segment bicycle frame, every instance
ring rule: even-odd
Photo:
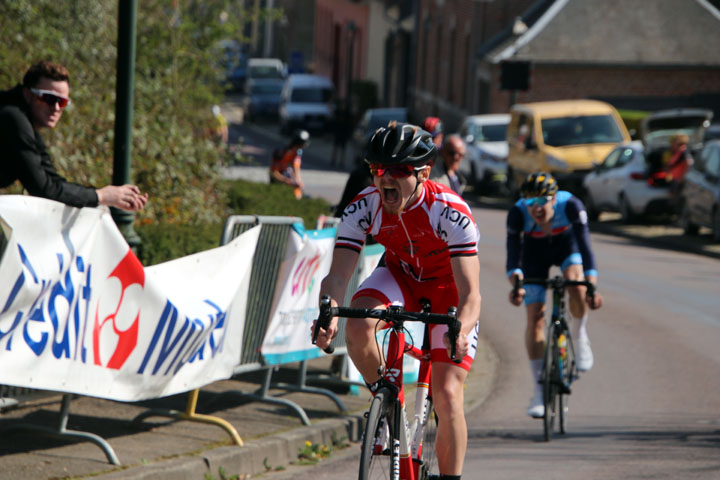
[[[323,296],[319,315],[313,337],[314,344],[320,327],[326,328],[332,316],[352,318],[375,318],[387,322],[389,337],[382,376],[382,381],[375,395],[383,394],[383,398],[389,398],[392,415],[392,425],[389,425],[393,463],[391,469],[393,480],[420,480],[422,474],[423,458],[423,437],[428,420],[433,411],[428,408],[428,399],[432,399],[431,386],[431,362],[429,358],[429,347],[424,344],[422,349],[414,345],[406,345],[403,321],[421,321],[427,324],[447,324],[451,347],[451,357],[455,358],[455,343],[460,330],[460,323],[457,319],[456,308],[451,308],[447,315],[429,313],[427,305],[422,313],[406,312],[401,307],[392,305],[385,309],[355,309],[343,307],[330,307],[330,299]],[[420,361],[420,365],[412,423],[408,422],[403,384],[403,359],[405,354],[409,354]]]
[[[567,418],[567,396],[572,392],[570,386],[578,377],[575,362],[574,346],[572,337],[566,317],[565,302],[565,292],[567,286],[586,286],[588,296],[594,295],[595,289],[594,285],[587,281],[566,280],[559,275],[549,279],[527,279],[522,283],[529,284],[536,284],[553,290],[553,307],[547,327],[543,372],[541,380],[544,386],[544,400],[545,404],[544,423],[545,440],[549,441],[552,435],[555,413],[556,400],[557,398],[560,433],[565,433]],[[516,282],[515,291],[519,288],[519,282]],[[559,340],[564,336],[565,345]]]
[[[389,338],[383,378],[397,388],[397,396],[393,399],[394,405],[394,423],[391,427],[391,432],[398,432],[392,436],[394,444],[390,447],[396,451],[395,459],[397,464],[392,466],[392,471],[398,473],[393,477],[398,480],[418,480],[420,476],[419,470],[422,463],[423,441],[424,428],[432,412],[428,411],[426,398],[432,396],[431,389],[431,363],[427,357],[430,351],[424,351],[413,345],[406,351],[405,334],[401,326],[390,326]],[[406,353],[420,360],[420,364],[415,395],[414,412],[412,422],[408,423],[403,382],[403,358]]]

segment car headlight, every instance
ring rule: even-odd
[[[568,164],[565,161],[553,156],[547,153],[546,158],[547,162],[549,166],[555,168],[555,169],[564,170],[568,168]]]

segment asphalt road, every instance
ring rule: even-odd
[[[716,373],[720,364],[720,299],[717,294],[720,281],[720,247],[710,241],[708,231],[697,237],[684,236],[678,227],[658,221],[624,226],[617,215],[605,214],[592,226],[594,247],[600,266],[600,286],[607,302],[602,309],[591,314],[590,333],[596,357],[596,368],[581,377],[571,398],[569,432],[548,443],[542,441],[542,423],[524,416],[531,390],[530,376],[523,344],[524,313],[505,302],[509,287],[504,278],[506,199],[470,198],[475,218],[481,229],[481,285],[484,301],[480,330],[501,360],[491,394],[483,404],[468,413],[469,443],[464,478],[477,479],[629,478],[720,479],[720,378]],[[274,480],[344,478],[357,469],[358,453],[352,447],[315,467],[290,467],[286,472],[267,475]],[[343,179],[343,172],[323,169],[323,141],[315,142],[315,161],[305,172],[307,186],[332,202],[337,196],[327,185]]]
[[[720,479],[720,377],[716,374],[720,365],[720,299],[717,288],[720,283],[720,261],[708,257],[638,245],[627,238],[594,233],[593,242],[600,266],[600,287],[605,297],[605,307],[591,314],[589,329],[596,360],[595,367],[576,383],[570,401],[570,421],[567,435],[556,435],[550,443],[543,442],[542,423],[524,416],[531,389],[530,375],[523,344],[524,312],[505,301],[510,287],[504,277],[504,210],[475,207],[474,216],[482,226],[481,287],[484,299],[480,330],[500,358],[491,394],[482,404],[468,412],[469,445],[463,479],[644,479]],[[357,471],[358,453],[351,448],[317,467],[294,467],[284,473],[269,475],[272,480],[298,479],[353,478],[346,473]]]

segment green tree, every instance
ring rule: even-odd
[[[219,185],[222,154],[206,132],[211,119],[211,105],[221,102],[222,86],[217,80],[222,72],[217,46],[221,40],[230,39],[241,42],[244,25],[258,15],[278,16],[280,11],[249,11],[234,0],[138,0],[133,140],[131,166],[131,181],[150,194],[150,204],[137,215],[138,223],[212,223],[220,221],[227,213],[226,197]],[[9,88],[20,81],[26,69],[37,60],[51,59],[69,68],[72,103],[56,130],[44,133],[54,162],[63,175],[75,182],[100,186],[111,182],[114,129],[117,25],[117,1],[63,0],[0,0],[0,88]]]

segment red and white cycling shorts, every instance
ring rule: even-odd
[[[394,274],[385,266],[378,266],[369,277],[364,280],[354,295],[353,300],[363,297],[373,298],[386,307],[390,305],[403,305],[407,311],[421,311],[420,299],[426,299],[430,301],[431,309],[433,313],[446,313],[451,306],[457,306],[459,298],[456,286],[452,278],[418,282],[406,274]],[[450,359],[442,339],[448,328],[446,325],[430,325],[431,362],[441,362],[456,365],[469,371],[476,353],[478,337],[478,326],[469,334],[470,347],[469,351],[460,364],[456,364]],[[416,346],[420,347],[422,342],[415,338]]]

